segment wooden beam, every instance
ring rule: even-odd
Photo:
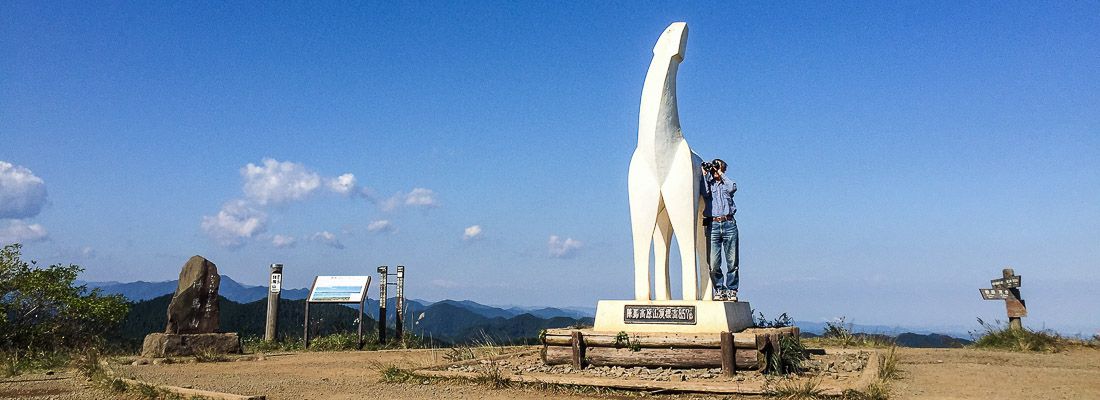
[[[735,349],[733,337],[729,332],[722,332],[720,336],[721,338],[721,354],[722,374],[728,377],[732,377],[735,373],[736,368],[735,363]]]

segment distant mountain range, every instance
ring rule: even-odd
[[[594,318],[595,311],[582,308],[526,307],[512,306],[506,309],[482,304],[468,300],[445,300],[434,302],[406,298],[406,309],[411,313],[424,310],[431,306],[443,304],[450,304],[487,318],[511,318],[526,314],[545,319],[562,317],[575,319]],[[123,282],[79,282],[91,289],[99,289],[106,294],[118,294],[134,302],[153,299],[176,291],[177,281],[148,282],[141,281],[124,283]],[[248,303],[267,298],[268,287],[244,285],[225,275],[221,275],[219,290],[221,296],[238,303]],[[309,289],[291,289],[283,288],[280,298],[286,300],[301,300],[307,298]],[[372,318],[378,318],[378,299],[367,298],[364,311]],[[393,314],[396,306],[394,297],[387,300],[388,317],[392,322]]]
[[[573,307],[567,308],[544,307],[490,306],[467,300],[445,300],[434,302],[416,299],[406,299],[406,330],[443,342],[458,343],[489,339],[499,342],[522,341],[536,337],[541,329],[592,325],[595,309]],[[162,330],[167,302],[177,286],[177,281],[149,282],[139,281],[126,283],[116,282],[81,282],[91,289],[97,288],[107,294],[120,294],[135,304],[123,328],[129,340],[139,340],[145,334]],[[219,293],[222,297],[222,330],[236,330],[245,335],[262,335],[268,287],[243,285],[222,274]],[[958,347],[971,341],[941,334],[904,332],[895,327],[850,324],[849,328],[854,332],[893,337],[901,345],[909,347]],[[281,294],[280,319],[289,322],[281,323],[280,332],[292,336],[301,334],[303,301],[308,295],[308,289],[284,289]],[[336,307],[330,311],[329,323],[319,329],[328,330],[343,327],[356,318],[356,307]],[[825,330],[825,323],[802,321],[794,321],[807,337],[819,335]],[[369,326],[375,327],[378,316],[378,300],[367,298],[364,312],[371,321]],[[390,297],[387,301],[387,320],[392,327],[395,316],[396,300]]]

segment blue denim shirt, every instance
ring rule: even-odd
[[[734,200],[734,194],[737,189],[737,184],[723,173],[721,180],[716,180],[705,174],[702,178],[701,191],[705,201],[704,217],[710,217],[736,214],[736,206]]]

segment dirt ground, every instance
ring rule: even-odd
[[[122,366],[113,366],[123,377],[132,377],[146,382],[249,395],[266,395],[268,399],[357,399],[365,397],[403,399],[503,399],[512,400],[558,398],[620,398],[632,396],[594,396],[565,391],[550,393],[528,388],[492,389],[486,386],[450,381],[430,383],[414,382],[399,384],[379,383],[381,368],[389,364],[408,369],[443,364],[445,351],[409,350],[399,351],[311,353],[271,355],[260,361]],[[898,349],[903,379],[891,382],[892,399],[1075,399],[1100,398],[1100,349],[1077,348],[1054,354],[1036,354],[964,349]],[[35,374],[0,380],[0,398],[85,400],[119,398],[92,386],[81,377],[64,372],[53,375]],[[665,398],[725,398],[718,396],[694,395],[650,396]]]

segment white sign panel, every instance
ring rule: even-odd
[[[361,302],[364,298],[366,290],[370,282],[370,276],[318,276],[309,297],[308,301],[313,302],[339,302],[356,303]]]
[[[271,274],[270,291],[272,293],[281,293],[281,274]]]

